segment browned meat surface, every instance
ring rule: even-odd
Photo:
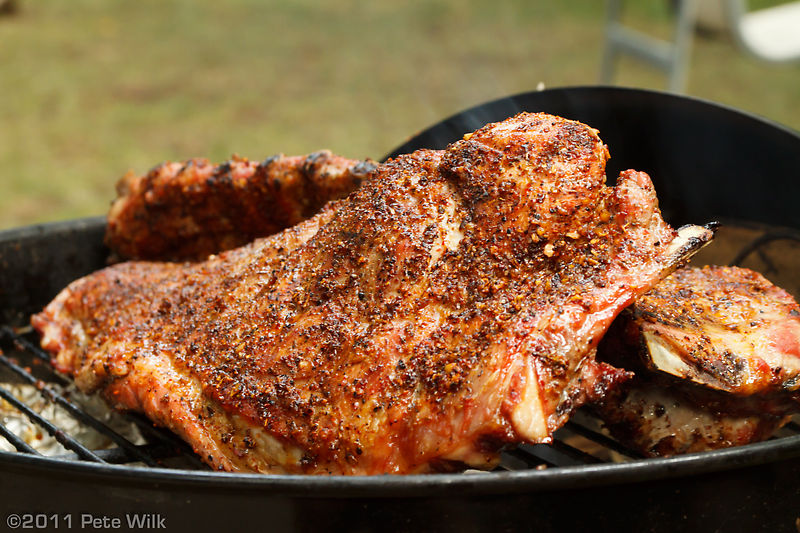
[[[271,235],[313,216],[329,201],[342,198],[354,190],[375,167],[374,162],[346,159],[324,150],[305,156],[273,156],[260,163],[237,157],[220,165],[211,165],[207,159],[194,159],[180,163],[168,162],[157,166],[142,177],[130,172],[118,182],[118,196],[110,209],[105,241],[117,258],[157,260],[203,260],[210,254],[244,245],[256,238]]]
[[[716,389],[740,395],[796,390],[800,385],[800,308],[791,295],[771,283],[758,273],[745,268],[708,266],[704,268],[682,268],[671,275],[642,297],[624,314],[619,323],[628,344],[644,348],[637,351],[647,366]]]
[[[458,463],[486,467],[495,463],[500,447],[516,442],[545,442],[583,401],[603,395],[624,373],[594,361],[595,346],[616,314],[678,265],[689,252],[710,238],[710,231],[692,225],[678,235],[661,219],[653,187],[646,174],[626,170],[614,188],[605,186],[604,167],[608,154],[596,131],[579,123],[541,114],[523,114],[489,125],[442,151],[420,151],[387,162],[348,198],[327,206],[319,215],[279,234],[194,264],[131,262],[113,266],[70,284],[33,322],[59,370],[72,374],[83,391],[101,390],[115,406],[139,410],[183,436],[206,461],[220,470],[362,474],[425,472]]]
[[[786,422],[790,413],[798,411],[797,392],[800,367],[800,308],[791,296],[755,272],[744,268],[707,266],[703,268],[681,268],[639,299],[616,320],[600,346],[600,359],[634,371],[637,376],[603,401],[599,412],[613,434],[645,455],[669,455],[744,444],[765,439]]]

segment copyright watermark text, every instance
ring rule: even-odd
[[[30,529],[34,530],[45,529],[111,530],[116,529],[151,530],[167,529],[166,517],[157,513],[137,513],[133,512],[120,515],[102,515],[87,513],[13,513],[6,516],[6,526],[10,529]]]

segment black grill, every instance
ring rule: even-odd
[[[56,405],[75,420],[104,436],[114,445],[100,449],[89,449],[70,433],[42,416],[37,410],[15,396],[9,388],[0,384],[0,397],[63,446],[68,453],[48,456],[53,461],[86,461],[98,463],[172,468],[183,470],[208,470],[207,466],[195,455],[187,444],[172,433],[157,426],[138,413],[118,413],[114,415],[139,429],[144,437],[145,444],[136,444],[85,409],[79,400],[70,399],[69,379],[51,369],[49,355],[39,347],[37,335],[28,327],[16,328],[4,324],[0,329],[0,367],[12,381],[31,386],[49,403]],[[525,444],[504,453],[496,471],[519,471],[531,469],[563,468],[604,463],[617,463],[644,459],[641,454],[624,446],[603,433],[600,422],[588,412],[580,411],[555,435],[552,444],[529,445]],[[753,255],[763,272],[780,277],[780,269],[771,258],[776,252],[768,247],[777,242],[800,243],[800,233],[786,229],[740,230],[752,236],[735,253],[732,264],[749,265]],[[37,449],[11,430],[0,419],[0,434],[20,453],[43,456]],[[800,425],[790,421],[780,432],[781,438],[800,434]],[[795,279],[795,270],[783,274]],[[787,250],[781,249],[777,254],[785,255]],[[722,241],[733,239],[726,238],[723,231]]]
[[[108,252],[102,245],[104,219],[94,218],[0,232],[0,325],[0,398],[62,444],[64,453],[45,457],[3,424],[0,433],[16,451],[0,452],[0,524],[9,513],[40,512],[121,516],[129,512],[163,512],[169,531],[248,530],[256,523],[277,530],[414,531],[418,530],[565,531],[596,530],[641,531],[796,531],[800,510],[800,426],[793,421],[771,440],[746,446],[664,459],[643,459],[604,434],[597,420],[581,410],[556,436],[553,445],[524,445],[504,454],[499,468],[494,472],[366,477],[235,474],[210,471],[178,437],[136,414],[115,414],[142,436],[132,440],[118,423],[91,411],[65,378],[54,373],[27,324],[30,314],[37,312],[71,281],[104,266]],[[449,118],[410,140],[396,154],[421,147],[438,148],[489,121],[501,120],[521,110],[547,112],[582,121],[598,129],[611,152],[609,178],[626,168],[645,170],[653,177],[665,219],[672,224],[739,221],[721,228],[712,256],[698,257],[698,262],[722,264],[737,262],[761,272],[794,295],[800,295],[800,209],[800,137],[794,131],[722,106],[667,94],[627,89],[586,87],[527,93],[484,104]],[[44,401],[103,437],[110,445],[102,450],[85,445],[65,428],[49,424],[12,394],[18,385],[32,388]],[[722,247],[726,230],[731,246]]]

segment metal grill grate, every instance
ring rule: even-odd
[[[51,369],[48,355],[29,338],[33,333],[21,333],[6,325],[0,327],[0,367],[5,375],[0,390],[0,398],[23,415],[33,424],[56,441],[65,449],[65,453],[50,456],[54,459],[90,461],[100,463],[128,464],[150,466],[173,466],[169,460],[176,458],[183,459],[176,464],[181,468],[207,469],[205,465],[191,450],[188,445],[172,433],[154,425],[149,420],[135,413],[113,413],[132,427],[136,427],[146,440],[143,444],[134,443],[130,438],[123,435],[95,414],[91,414],[78,400],[71,399],[70,380],[58,374]],[[109,441],[113,445],[103,449],[90,449],[71,433],[45,417],[10,390],[16,384],[28,385],[35,388],[47,404],[55,406],[84,428],[89,428]],[[7,427],[6,421],[0,421],[0,433],[18,452],[39,455],[43,455],[32,444]]]

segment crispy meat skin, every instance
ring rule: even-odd
[[[142,177],[129,172],[117,184],[118,195],[109,212],[105,241],[116,257],[124,259],[168,260],[203,260],[210,254],[244,245],[256,238],[273,234],[313,216],[329,201],[342,198],[355,189],[376,166],[373,162],[347,159],[323,150],[306,156],[272,156],[259,164],[236,156],[228,162],[215,166],[205,159],[193,159],[180,163],[167,162],[157,166]]]
[[[673,247],[675,232],[661,220],[651,182],[644,173],[625,171],[614,189],[605,186],[604,167],[608,154],[593,128],[545,114],[524,114],[488,125],[443,151],[419,151],[387,162],[355,192],[299,226],[196,264],[121,263],[72,283],[33,321],[59,370],[73,374],[82,390],[101,390],[117,406],[139,410],[182,435],[208,463],[222,470],[361,474],[424,472],[458,462],[484,467],[494,463],[503,444],[545,441],[585,399],[599,397],[623,374],[593,360],[596,344],[616,314],[675,267],[682,254]]]
[[[659,283],[620,315],[600,344],[599,359],[636,372],[636,376],[601,402],[598,413],[617,438],[646,455],[665,456],[745,444],[766,439],[787,422],[790,414],[798,411],[798,374],[800,370],[800,307],[789,294],[752,270],[735,267],[706,266],[702,268],[687,267],[680,269]]]

